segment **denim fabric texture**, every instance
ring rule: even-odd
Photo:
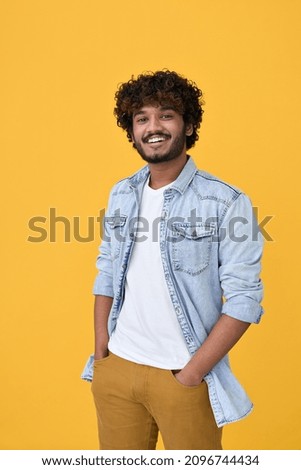
[[[103,238],[96,264],[99,271],[95,281],[93,294],[113,297],[113,303],[108,322],[109,336],[114,330],[123,302],[125,281],[134,242],[142,242],[148,230],[157,230],[160,243],[162,264],[169,293],[190,354],[194,354],[204,341],[222,313],[249,323],[259,323],[263,311],[261,304],[263,290],[260,276],[263,239],[257,224],[250,199],[240,190],[197,168],[190,156],[178,178],[165,190],[163,208],[160,219],[155,227],[138,228],[139,203],[144,185],[149,175],[148,165],[144,167],[132,176],[117,183],[111,192],[105,217]],[[204,377],[208,386],[210,401],[218,427],[238,420],[249,414],[253,406],[248,396],[231,371],[227,355]],[[81,377],[85,380],[91,381],[93,377],[93,354],[88,360]]]

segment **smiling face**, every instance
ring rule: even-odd
[[[186,136],[191,135],[193,130],[191,125],[185,125],[182,115],[178,113],[173,109],[167,106],[153,106],[149,105],[143,107],[135,112],[133,116],[133,124],[132,137],[135,147],[142,158],[149,163],[159,163],[169,161],[179,157],[184,157],[186,154]]]

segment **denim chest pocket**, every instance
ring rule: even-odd
[[[212,247],[212,241],[215,230],[214,224],[206,224],[198,223],[192,224],[175,222],[172,227],[173,234],[172,239],[172,262],[174,270],[182,271],[192,276],[200,274],[203,271],[209,266]]]
[[[109,227],[111,246],[112,259],[113,261],[119,257],[122,243],[125,242],[126,238],[125,227],[126,227],[127,215],[115,215],[113,216],[109,216],[105,218],[105,222]]]

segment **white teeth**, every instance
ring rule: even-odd
[[[160,142],[165,140],[165,137],[161,137],[161,136],[159,137],[151,137],[150,140],[149,138],[147,142],[150,143],[155,143]]]

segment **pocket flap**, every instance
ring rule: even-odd
[[[120,227],[125,225],[127,218],[127,216],[121,215],[114,215],[116,216],[106,217],[105,216],[105,221],[109,224],[111,228]]]
[[[193,239],[197,239],[209,236],[212,236],[214,233],[214,226],[207,224],[198,223],[194,224],[184,223],[175,222],[173,225],[173,228],[176,233],[177,234],[187,238]]]

